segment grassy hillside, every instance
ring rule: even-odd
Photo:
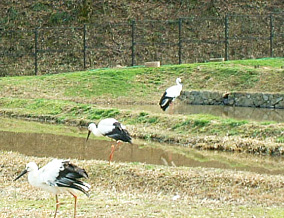
[[[231,61],[219,63],[203,63],[163,66],[160,68],[145,68],[145,67],[102,69],[63,74],[39,76],[9,77],[0,78],[0,97],[6,97],[29,98],[40,98],[57,99],[106,104],[109,102],[135,103],[139,102],[157,104],[161,95],[168,86],[175,84],[176,77],[181,77],[184,86],[183,90],[203,90],[226,91],[261,92],[284,92],[284,58],[277,58],[275,59],[266,59],[235,61]]]

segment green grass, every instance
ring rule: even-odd
[[[240,64],[246,66],[253,66],[253,67],[258,65],[260,66],[264,66],[276,68],[281,68],[283,65],[283,58],[260,58],[262,59],[257,59],[241,60],[237,60],[231,61],[231,63],[236,64]]]
[[[86,136],[85,132],[80,131],[77,127],[73,127],[64,125],[62,124],[52,125],[48,125],[44,123],[28,121],[24,121],[19,119],[15,119],[7,118],[0,117],[1,126],[0,129],[2,131],[23,132],[28,133],[37,133],[50,134],[63,135],[81,137],[85,138]]]
[[[239,121],[241,120],[227,119],[226,119],[221,122],[225,125],[223,126],[237,127],[248,123],[248,121],[244,120]]]
[[[135,73],[135,69],[126,71],[124,70],[114,70],[111,69],[107,70],[102,70],[83,72],[76,73],[70,76],[66,75],[68,79],[67,83],[74,84],[65,88],[64,94],[67,96],[79,96],[84,97],[97,96],[101,96],[106,94],[114,97],[125,96],[129,95],[134,86],[134,84],[130,82],[134,80]],[[76,89],[73,89],[75,85]]]
[[[150,113],[144,112],[140,112],[136,120],[132,119],[132,121],[128,122],[133,124],[138,123],[145,123],[143,124],[147,123],[152,124],[157,123],[159,118],[157,117],[159,116],[152,116],[148,114]]]
[[[191,131],[191,133],[199,134],[201,133],[206,134],[221,135],[225,136],[226,135],[240,135],[244,134],[244,132],[242,128],[243,125],[251,123],[250,121],[242,120],[229,119],[229,118],[225,119],[210,115],[198,114],[196,115],[190,115],[186,117],[190,118],[182,122],[175,124],[172,128],[172,129],[180,132],[180,133],[184,133],[190,131]]]
[[[65,108],[69,105],[74,105],[75,103],[57,100],[37,99],[23,99],[5,98],[1,98],[0,100],[2,105],[9,109],[13,109],[22,111],[23,110],[27,113],[43,114],[56,115],[64,112]]]
[[[171,85],[175,84],[176,77],[181,77],[184,86],[183,90],[202,89],[220,91],[237,91],[260,92],[278,92],[283,93],[283,81],[284,71],[281,67],[284,61],[283,57],[273,59],[249,60],[223,62],[217,63],[202,63],[175,65],[166,65],[158,68],[133,67],[118,69],[99,69],[79,72],[58,74],[54,75],[32,76],[4,77],[0,78],[0,96],[14,96],[27,98],[28,97],[39,98],[74,99],[82,101],[97,101],[102,102],[122,100],[129,102],[157,102],[165,89]],[[259,68],[254,68],[255,65],[259,65]]]
[[[284,143],[284,136],[279,136],[281,137],[277,137],[276,140],[277,143]]]
[[[102,109],[93,107],[90,105],[77,103],[70,101],[55,100],[41,99],[27,99],[5,98],[0,98],[0,105],[4,108],[13,110],[26,115],[27,116],[54,116],[59,120],[83,118],[89,120],[99,120],[105,118],[114,117],[120,114],[119,109]]]

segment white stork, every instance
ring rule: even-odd
[[[86,141],[87,141],[89,137],[91,132],[96,136],[105,136],[115,140],[117,143],[117,148],[121,141],[126,142],[128,142],[132,144],[132,139],[129,133],[126,129],[125,126],[120,123],[120,122],[113,118],[108,118],[101,120],[97,125],[94,123],[90,123],[88,127],[88,133]],[[116,148],[113,144],[111,147],[111,152],[109,156],[109,163],[110,163],[113,157],[114,152]]]
[[[160,100],[159,104],[162,110],[165,111],[172,103],[180,94],[182,90],[182,85],[181,80],[182,79],[178,78],[176,80],[176,85],[172,86],[167,89],[166,90]]]
[[[53,159],[53,160],[43,167],[40,170],[35,162],[31,162],[26,165],[26,169],[18,176],[13,180],[16,181],[25,174],[28,173],[28,180],[31,185],[35,187],[40,188],[49,192],[55,194],[56,200],[56,208],[54,217],[56,217],[57,212],[59,205],[58,194],[64,192],[70,193],[74,197],[75,201],[74,206],[74,218],[76,217],[77,196],[77,192],[80,191],[89,196],[88,192],[90,188],[90,185],[78,179],[83,177],[88,179],[88,175],[85,170],[73,164],[66,160]]]

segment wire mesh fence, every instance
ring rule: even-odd
[[[283,57],[284,49],[283,13],[278,14],[260,15],[227,15],[221,18],[211,17],[198,17],[180,18],[176,20],[166,20],[132,21],[126,22],[86,24],[79,27],[67,27],[37,28],[29,30],[0,30],[1,43],[0,52],[0,76],[15,75],[37,75],[67,72],[104,67],[143,65],[146,61],[159,61],[163,64],[177,64],[209,61],[210,58],[223,58],[227,60],[272,57]]]

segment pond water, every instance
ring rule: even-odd
[[[218,105],[189,105],[181,102],[177,100],[175,102],[173,110],[171,112],[174,114],[187,114],[185,115],[194,114],[209,114],[225,118],[231,118],[243,120],[266,121],[284,122],[284,109],[273,109],[263,108],[241,107],[237,107]],[[141,110],[158,113],[163,113],[159,106],[158,104],[156,105],[116,105],[110,104],[112,105],[103,105],[103,107],[115,107],[121,109]],[[168,110],[164,113],[170,113],[170,110]]]
[[[149,164],[166,165],[176,167],[182,166],[215,168],[239,170],[271,174],[284,174],[283,157],[254,156],[247,154],[205,151],[200,151],[185,147],[135,140],[133,145],[126,143],[122,144],[119,149],[115,152],[113,161],[132,162],[140,162]],[[103,140],[95,140],[93,136],[86,143],[86,139],[82,137],[78,137],[62,135],[56,135],[48,133],[29,133],[0,130],[0,149],[2,150],[18,152],[29,156],[46,157],[51,157],[71,159],[87,159],[108,160],[111,146],[114,142]],[[84,133],[88,134],[85,128]],[[80,132],[83,130],[77,130]]]

